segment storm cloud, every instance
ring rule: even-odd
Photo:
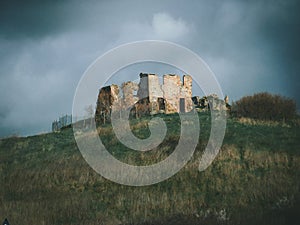
[[[284,95],[296,99],[299,109],[300,101],[298,92],[300,88],[299,76],[300,66],[300,28],[299,1],[191,1],[81,1],[77,0],[57,1],[32,1],[1,1],[0,7],[0,137],[14,134],[29,135],[49,131],[53,120],[63,114],[70,114],[72,109],[72,101],[77,84],[87,67],[98,57],[112,48],[128,42],[149,39],[167,40],[180,44],[191,49],[204,59],[216,75],[224,93],[230,96],[233,101],[243,96],[263,91]]]

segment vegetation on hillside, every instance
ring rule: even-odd
[[[7,217],[11,224],[59,224],[64,225],[83,224],[191,224],[295,224],[299,221],[300,191],[300,153],[299,126],[280,123],[269,124],[259,123],[253,124],[237,119],[228,119],[226,135],[221,151],[210,167],[203,172],[198,172],[198,163],[207,142],[210,130],[210,119],[208,113],[199,113],[201,128],[200,139],[193,158],[180,172],[167,180],[154,185],[143,187],[133,187],[116,184],[105,179],[92,170],[82,157],[76,145],[71,127],[58,132],[29,137],[14,137],[0,140],[0,219]],[[137,165],[153,163],[169,155],[177,141],[180,121],[177,115],[159,115],[165,120],[169,129],[165,141],[151,153],[138,153],[125,148],[116,139],[110,125],[101,126],[101,139],[111,153],[120,160]],[[136,135],[143,138],[150,134],[147,125],[150,117],[131,121],[131,127]]]
[[[281,121],[290,121],[296,117],[296,102],[292,99],[278,95],[273,95],[264,91],[263,93],[258,93],[251,96],[246,96],[235,102],[232,106],[232,112],[235,116],[240,117],[247,117],[260,120]]]

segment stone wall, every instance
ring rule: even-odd
[[[156,101],[159,98],[163,98],[163,93],[162,88],[159,81],[159,77],[157,75],[153,74],[149,74],[148,77],[148,88],[149,98],[150,102]]]
[[[124,83],[123,83],[121,87],[123,94],[123,99],[122,108],[126,110],[127,109],[135,104],[139,99],[136,93],[138,91],[139,87],[136,83],[129,81]]]
[[[214,110],[223,110],[230,111],[231,109],[231,105],[229,104],[229,100],[228,96],[225,96],[224,100],[220,99],[219,98],[217,95],[213,94],[207,96],[203,96],[201,99],[199,96],[196,96],[192,97],[192,99],[194,106],[198,111],[209,110],[213,109]]]
[[[149,95],[149,90],[148,88],[149,84],[148,79],[149,81],[148,77],[148,74],[142,73],[140,73],[140,81],[138,85],[138,90],[137,95],[139,99],[147,98]]]
[[[98,96],[97,102],[95,115],[95,119],[97,123],[103,123],[110,122],[110,115],[112,110],[112,106],[115,102],[118,103],[120,102],[119,89],[119,87],[118,86],[113,84],[114,85],[107,86],[100,89]]]
[[[184,74],[182,82],[179,75],[171,74],[167,74],[163,76],[163,83],[160,85],[159,77],[155,74],[140,73],[140,79],[139,84],[130,81],[123,83],[121,87],[122,93],[120,93],[118,85],[112,85],[102,88],[99,92],[96,110],[96,121],[103,123],[110,121],[110,115],[112,111],[112,105],[116,111],[130,110],[132,115],[139,117],[146,114],[151,114],[164,113],[168,114],[173,113],[188,112],[193,111],[195,107],[201,109],[209,109],[211,104],[215,110],[224,108],[223,100],[218,99],[218,97],[213,95],[201,98],[197,97],[192,97],[192,77]],[[228,96],[225,100],[227,106],[229,101]]]
[[[182,92],[181,94],[182,98],[185,98],[185,112],[189,112],[193,110],[194,108],[193,102],[192,99],[192,77],[188,75],[184,75],[183,78],[183,83]]]
[[[164,75],[163,80],[163,86],[164,98],[166,102],[166,106],[165,113],[169,114],[170,113],[189,112],[193,109],[192,94],[192,80],[191,76],[187,75],[183,75],[183,82],[181,82],[181,78],[177,75],[169,74],[168,75]]]
[[[163,92],[162,87],[159,81],[159,77],[155,74],[151,74],[141,73],[140,76],[140,81],[138,87],[139,87],[138,92],[138,97],[140,100],[135,105],[137,113],[140,114],[143,112],[150,114],[154,114],[158,113],[161,107],[160,106],[161,101],[159,99],[163,99]]]

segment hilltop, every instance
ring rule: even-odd
[[[300,191],[300,126],[296,124],[288,124],[276,122],[263,122],[247,119],[228,119],[226,134],[221,151],[210,167],[202,173],[197,170],[199,160],[207,142],[210,126],[209,113],[199,113],[201,128],[200,140],[193,158],[180,172],[167,180],[151,186],[141,187],[130,187],[117,184],[105,179],[92,170],[82,157],[75,143],[72,129],[68,127],[59,132],[26,137],[13,137],[0,140],[0,177],[1,181],[0,196],[0,219],[7,217],[12,225],[17,224],[90,224],[244,224],[295,224],[299,221]],[[170,131],[162,144],[151,153],[138,153],[128,150],[117,141],[109,123],[101,127],[101,139],[106,146],[112,146],[109,150],[117,159],[139,165],[156,162],[166,157],[176,145],[178,138],[180,121],[178,116],[174,115],[159,115],[165,120]],[[141,138],[148,137],[147,123],[151,117],[131,120],[133,132]]]

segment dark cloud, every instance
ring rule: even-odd
[[[48,0],[44,1],[33,0],[25,1],[13,1],[1,1],[0,6],[0,37],[7,39],[23,39],[29,38],[29,39],[42,37],[46,35],[53,35],[53,33],[58,33],[63,30],[68,29],[68,11],[73,9],[65,7],[66,2],[62,1],[52,1]]]
[[[99,56],[114,47],[127,42],[148,39],[156,39],[172,41],[187,47],[201,56],[215,73],[225,93],[235,100],[243,96],[261,91],[268,91],[288,96],[296,99],[299,107],[300,103],[299,91],[300,27],[299,1],[178,1],[82,1],[78,0],[58,1],[31,1],[0,1],[0,10],[0,136],[16,133],[26,135],[49,130],[52,121],[62,114],[71,113],[73,97],[77,83],[87,67]],[[124,76],[134,80],[138,78],[138,74]],[[163,71],[163,67],[155,66],[152,70]]]
[[[266,44],[270,46],[274,60],[274,69],[281,73],[282,80],[286,82],[287,93],[289,93],[296,98],[300,97],[298,93],[300,86],[299,76],[300,70],[299,62],[300,56],[300,16],[299,12],[300,6],[300,1],[278,1],[273,5],[264,4],[262,8],[268,8],[266,9],[264,14],[261,8],[261,17],[257,24],[258,30],[261,36],[261,38]],[[298,100],[298,104],[300,103],[299,99]]]

